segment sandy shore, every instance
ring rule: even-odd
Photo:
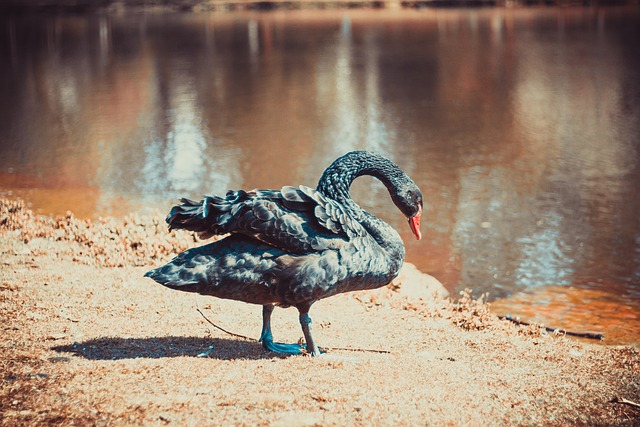
[[[161,218],[131,217],[125,220],[107,219],[93,222],[75,219],[72,215],[59,219],[35,216],[20,203],[1,200],[0,205],[0,309],[3,329],[0,338],[0,425],[443,425],[640,425],[640,409],[610,401],[618,396],[640,403],[640,351],[635,347],[612,347],[540,333],[537,327],[522,327],[498,320],[487,305],[466,296],[458,299],[436,299],[418,289],[410,275],[381,290],[341,295],[316,303],[311,312],[319,346],[382,350],[386,352],[331,350],[321,357],[283,357],[264,352],[259,343],[231,336],[211,326],[197,310],[220,327],[256,339],[260,329],[260,307],[171,291],[142,277],[145,271],[186,247],[197,244],[189,233],[168,234]],[[274,315],[274,334],[279,341],[296,342],[301,335],[295,309],[277,309]]]

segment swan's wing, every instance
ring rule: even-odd
[[[302,186],[298,188],[284,187],[280,190],[229,191],[225,197],[211,196],[199,202],[182,199],[182,204],[173,208],[167,218],[170,228],[179,228],[199,232],[203,238],[218,234],[237,233],[251,237],[291,253],[304,253],[331,248],[340,248],[355,237],[365,235],[366,231],[358,222],[352,219],[341,205],[313,189]]]
[[[292,198],[302,198],[306,197],[313,209],[313,219],[323,228],[337,235],[345,235],[349,238],[365,235],[366,232],[360,223],[353,218],[347,211],[343,205],[325,196],[320,192],[305,186],[301,186],[297,189],[290,187],[284,187],[281,191],[286,201]]]

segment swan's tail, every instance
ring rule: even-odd
[[[202,292],[204,288],[203,283],[207,283],[206,273],[207,269],[200,263],[192,263],[188,264],[184,261],[191,261],[192,256],[198,254],[199,250],[187,250],[173,260],[169,263],[147,272],[145,276],[168,288],[188,292]]]
[[[173,207],[165,220],[169,225],[169,230],[178,229],[182,229],[198,233],[201,238],[208,238],[216,234],[224,234],[224,232],[219,233],[219,228],[216,223],[220,213],[215,207],[213,197],[206,197],[198,202],[184,198],[180,200],[181,204]]]
[[[242,211],[244,206],[243,202],[248,199],[247,193],[243,191],[229,191],[225,197],[213,196],[207,196],[202,200],[198,202],[184,198],[180,200],[181,204],[173,207],[165,220],[169,225],[169,230],[178,229],[182,229],[199,233],[200,239],[204,239],[217,235],[225,234],[233,231],[233,226],[236,216]]]

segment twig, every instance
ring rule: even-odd
[[[366,352],[370,352],[386,354],[390,354],[392,352],[385,350],[368,349],[360,348],[352,348],[330,347],[324,347],[323,345],[322,349],[336,351],[349,351]],[[240,338],[251,341],[257,342],[257,340],[249,337],[231,332],[215,324],[205,316],[199,308],[196,308],[196,310],[209,324],[227,334]]]
[[[205,316],[199,308],[196,308],[196,310],[209,324],[218,329],[230,335],[247,340],[252,341],[256,341],[255,339],[242,335],[231,332],[226,330],[219,326],[215,324]]]
[[[548,327],[543,327],[546,331],[554,333],[562,333],[566,335],[572,336],[592,339],[603,340],[605,335],[601,333],[591,332],[578,332],[568,331],[563,329]],[[529,326],[533,324],[526,322],[522,321],[508,314],[503,316],[497,316],[502,320],[508,320],[519,325]]]
[[[612,403],[616,403],[628,405],[635,408],[640,408],[640,404],[622,397],[615,397],[609,402]]]

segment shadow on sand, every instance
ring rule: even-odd
[[[245,359],[281,358],[286,356],[270,352],[265,352],[260,343],[236,339],[168,336],[164,337],[131,338],[103,337],[75,343],[68,345],[55,346],[51,349],[60,353],[70,353],[76,356],[92,360],[114,360],[144,358],[201,357],[207,357],[225,360]]]

